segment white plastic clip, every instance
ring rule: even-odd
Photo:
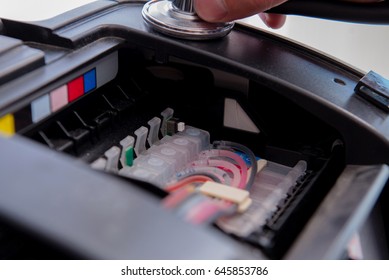
[[[130,136],[128,136],[126,137],[120,141],[120,144],[122,147],[120,161],[122,165],[122,167],[124,167],[128,164],[127,163],[126,155],[128,148],[134,147],[135,140],[134,137]]]
[[[154,117],[154,118],[147,122],[150,127],[150,129],[149,134],[147,139],[150,146],[151,146],[157,142],[159,141],[159,139],[158,135],[161,123],[161,119],[157,117]]]
[[[104,154],[107,159],[107,161],[105,169],[108,172],[117,173],[118,171],[118,165],[121,152],[119,147],[115,146],[113,146],[108,150],[104,153]]]
[[[136,140],[134,150],[136,154],[136,156],[138,156],[143,152],[146,150],[146,142],[147,138],[148,130],[146,127],[142,126],[133,133],[136,135]]]
[[[172,108],[166,108],[162,113],[161,111],[161,115],[163,118],[161,128],[161,132],[162,136],[166,136],[167,134],[167,121],[173,117],[174,111]]]
[[[95,161],[91,163],[91,167],[94,169],[99,170],[105,170],[107,162],[107,160],[105,158],[101,157],[95,160]]]
[[[216,182],[207,181],[199,187],[199,191],[204,194],[212,197],[229,201],[234,203],[238,205],[238,212],[241,213],[248,209],[252,202],[249,196],[249,191],[224,185]]]

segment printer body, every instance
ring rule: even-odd
[[[350,247],[356,239],[366,258],[386,259],[388,235],[389,116],[383,99],[368,82],[371,76],[322,53],[279,36],[239,23],[226,36],[212,40],[188,40],[168,36],[152,29],[142,18],[143,1],[97,1],[47,20],[31,22],[2,19],[0,34],[0,138],[0,258],[7,259],[344,259],[353,258]],[[184,207],[175,212],[163,206],[169,194],[162,182],[168,178],[158,172],[163,169],[177,171],[187,163],[182,161],[178,167],[169,161],[154,169],[147,157],[161,151],[159,144],[171,147],[179,135],[191,138],[192,131],[201,132],[206,150],[219,141],[238,144],[250,149],[257,159],[265,160],[267,164],[256,176],[249,195],[253,203],[245,213],[226,215],[200,225],[183,218]],[[135,152],[130,159],[126,149],[133,139]]]

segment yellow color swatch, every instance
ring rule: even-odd
[[[8,114],[0,118],[0,134],[2,134],[6,136],[11,136],[15,134],[15,130],[14,117],[12,114]]]

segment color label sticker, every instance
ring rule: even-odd
[[[10,135],[21,131],[30,125],[36,123],[67,105],[68,103],[77,99],[86,93],[98,88],[114,79],[118,72],[118,53],[114,52],[96,63],[92,69],[84,73],[84,74],[61,86],[47,94],[38,98],[28,105],[11,114],[1,117],[0,129],[0,133]]]
[[[64,85],[54,90],[50,93],[51,109],[54,112],[58,110],[68,104],[68,92],[67,85]]]
[[[31,109],[32,121],[35,123],[41,120],[47,116],[50,115],[51,111],[50,106],[50,99],[48,94],[46,94],[34,100],[31,104]]]
[[[92,90],[96,88],[96,71],[97,70],[93,69],[84,74],[84,93],[87,93]]]
[[[0,134],[4,135],[5,136],[11,136],[15,134],[15,130],[14,117],[12,114],[8,114],[0,118]]]
[[[83,95],[84,93],[84,80],[83,76],[81,76],[71,81],[67,84],[68,88],[68,101],[71,102],[77,99]]]

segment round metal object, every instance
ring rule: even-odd
[[[151,27],[160,32],[178,38],[192,40],[205,40],[219,38],[228,34],[234,26],[234,22],[222,23],[212,23],[206,22],[197,16],[198,15],[194,12],[193,1],[186,3],[182,3],[183,1],[155,0],[157,1],[150,1],[145,4],[142,11],[142,15],[144,19]]]

